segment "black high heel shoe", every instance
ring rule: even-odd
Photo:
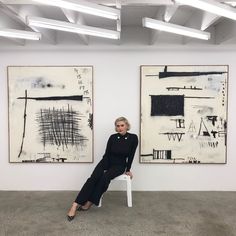
[[[71,216],[67,215],[67,219],[69,222],[72,221],[75,217],[75,215]]]
[[[88,208],[84,209],[83,207],[82,209],[82,205],[78,207],[77,211],[86,211],[90,209]]]

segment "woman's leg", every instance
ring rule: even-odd
[[[93,204],[93,202],[89,201],[87,201],[82,207],[81,205],[82,210],[88,210]]]
[[[77,208],[80,206],[84,205],[86,203],[87,205],[85,206],[88,206],[88,199],[91,194],[93,191],[97,182],[99,181],[99,178],[103,175],[104,171],[105,170],[107,169],[107,165],[102,159],[95,168],[91,176],[90,177],[83,186],[77,197],[73,203],[67,215],[70,217],[71,217],[75,216]]]
[[[124,173],[125,169],[125,167],[121,166],[111,166],[101,177],[98,183],[97,183],[95,188],[93,192],[89,198],[88,200],[96,205],[99,205],[99,202],[101,197],[103,193],[107,190],[111,180],[120,175]]]
[[[75,203],[76,203],[80,205],[84,205],[89,199],[88,199],[89,197],[93,192],[96,185],[101,177],[104,173],[104,170],[108,169],[106,164],[102,159],[95,168],[91,176],[87,180],[78,194],[77,198],[75,199]]]

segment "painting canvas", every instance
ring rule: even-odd
[[[187,163],[199,164],[206,163],[226,163],[227,111],[228,66],[224,65],[200,66],[173,66],[175,65],[163,66],[148,65],[146,66],[141,66],[141,115],[140,134],[141,138],[140,153],[140,163]]]
[[[58,163],[67,162],[93,162],[93,66],[34,66],[25,67],[17,66],[8,66],[8,85],[9,107],[9,161],[18,163],[27,162],[33,162],[37,163],[42,162]]]

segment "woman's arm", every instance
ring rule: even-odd
[[[129,155],[128,158],[126,169],[126,172],[130,172],[130,170],[133,160],[135,153],[138,143],[138,139],[137,135],[134,134],[134,138],[132,144],[131,150]],[[131,174],[132,176],[132,173]]]
[[[108,140],[105,152],[103,156],[103,159],[107,159],[109,157],[111,148],[112,140],[112,135],[111,135]]]

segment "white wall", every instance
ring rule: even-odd
[[[139,134],[139,111],[140,89],[139,85],[140,77],[139,70],[140,65],[154,64],[159,65],[165,64],[188,65],[203,65],[228,64],[230,69],[229,84],[228,135],[228,153],[227,164],[180,165],[162,164],[140,164],[138,149],[132,167],[134,175],[133,190],[231,190],[236,191],[236,159],[234,147],[235,143],[233,136],[236,131],[236,122],[234,118],[236,113],[235,103],[236,99],[236,64],[235,60],[236,50],[211,48],[176,48],[168,49],[167,47],[160,49],[148,46],[136,49],[113,45],[111,48],[94,48],[70,50],[5,50],[0,51],[0,131],[0,190],[78,190],[89,175],[102,156],[104,151],[107,139],[113,131],[113,120],[119,116],[126,116],[132,124],[132,132]],[[8,162],[8,134],[7,93],[7,65],[94,65],[94,154],[95,162],[91,164],[48,164],[44,163],[38,164],[16,164]],[[121,185],[113,185],[112,189],[120,189]]]

